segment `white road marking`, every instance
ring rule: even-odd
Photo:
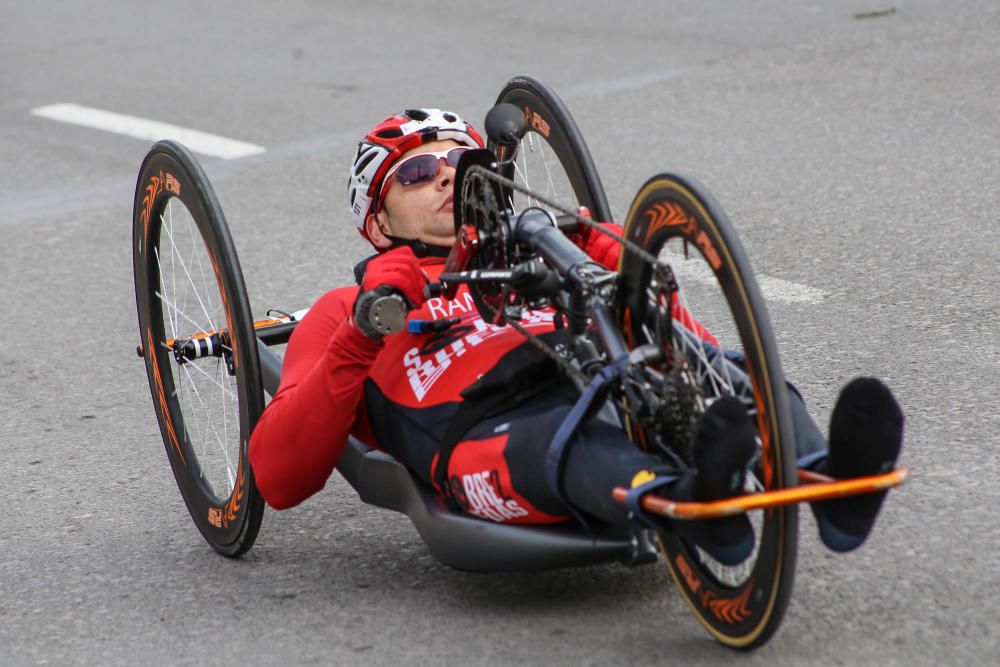
[[[756,272],[755,277],[762,294],[766,300],[775,302],[817,304],[823,301],[827,293],[811,286],[761,274]],[[702,261],[685,261],[682,255],[668,249],[662,252],[661,258],[670,263],[680,281],[687,280],[713,287],[717,286],[717,281],[706,263]]]
[[[37,116],[68,123],[102,130],[135,138],[155,141],[161,139],[174,139],[180,142],[196,153],[227,159],[237,158],[266,152],[265,148],[257,145],[170,124],[78,105],[71,103],[61,103],[34,108],[31,113]]]
[[[768,300],[789,303],[797,303],[818,304],[826,297],[827,293],[811,286],[761,274],[757,274],[756,279],[763,295]]]

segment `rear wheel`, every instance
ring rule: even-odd
[[[568,109],[552,89],[532,77],[520,76],[510,80],[498,96],[496,103],[509,103],[518,107],[525,115],[527,131],[518,148],[512,172],[509,176],[529,189],[567,207],[587,206],[596,220],[611,221],[611,212],[596,167],[581,133]],[[531,206],[544,206],[537,199],[513,191],[512,203],[515,214]],[[491,142],[489,146],[502,160],[507,158],[506,149]]]
[[[152,147],[141,167],[136,190],[133,218],[133,263],[140,336],[153,403],[174,477],[195,524],[212,547],[226,556],[239,556],[252,546],[263,516],[264,504],[256,488],[246,452],[250,434],[264,407],[261,374],[249,303],[238,259],[222,211],[205,174],[189,151],[178,143],[163,140]]]
[[[674,351],[672,397],[694,394],[693,400],[681,402],[689,414],[676,416],[684,424],[719,397],[735,396],[742,400],[757,427],[759,451],[748,476],[746,492],[781,489],[795,485],[794,438],[783,377],[767,313],[741,244],[721,208],[695,180],[663,173],[647,181],[632,204],[625,225],[625,236],[671,267],[677,292],[666,274],[653,271],[649,263],[624,249],[619,267],[622,282],[621,325],[631,347],[652,343]],[[725,566],[674,533],[664,532],[658,537],[666,565],[698,619],[722,644],[748,650],[766,642],[780,623],[791,593],[797,546],[797,507],[787,507],[749,513],[756,540],[750,559],[736,566]],[[631,423],[630,436],[650,450],[663,439]],[[706,335],[684,311],[692,313],[711,335]]]

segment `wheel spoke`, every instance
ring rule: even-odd
[[[228,388],[223,385],[211,375],[210,375],[195,362],[189,362],[182,365],[186,368],[190,367],[196,370],[210,383],[221,390],[223,394],[223,396],[235,401],[237,400],[237,396],[231,392]]]
[[[153,292],[163,306],[173,339],[178,338],[182,321],[204,336],[217,330],[215,314],[217,299],[212,297],[216,290],[214,269],[210,274],[200,252],[201,238],[192,218],[184,207],[176,213],[184,212],[185,222],[179,222],[172,204],[177,200],[171,200],[161,217],[162,235],[167,241],[168,258],[161,258],[159,246],[154,252],[161,277],[160,283],[161,291]],[[178,365],[182,370],[182,382],[176,383],[172,395],[190,409],[184,410],[186,431],[201,463],[201,474],[214,489],[213,471],[223,468],[213,463],[216,459],[225,466],[225,498],[231,493],[235,485],[235,470],[231,450],[229,419],[239,411],[231,412],[227,404],[237,400],[222,359],[218,359],[213,372],[209,374],[199,362],[191,361]],[[189,300],[208,324],[201,324],[186,311]],[[199,389],[200,382],[209,388],[208,395]],[[160,345],[173,352],[172,348],[161,340]],[[232,353],[228,346],[223,346],[223,353]],[[186,229],[186,237],[182,239],[178,233]],[[170,276],[165,275],[164,269],[169,269]]]
[[[204,428],[200,429],[200,440],[203,448],[200,460],[204,463],[207,459],[207,444],[209,440],[214,440],[219,446],[225,459],[230,485],[225,495],[228,496],[232,489],[234,477],[234,471],[226,444],[229,440],[224,437],[220,438],[217,429],[213,427],[213,409],[216,390],[226,391],[222,384],[214,380],[209,374],[197,366],[193,366],[212,382],[212,392],[207,402],[203,399],[195,381],[188,368],[192,364],[186,364],[182,366],[188,379],[189,385],[195,398],[202,408],[206,417]],[[223,414],[223,428],[226,428],[225,414]],[[223,408],[227,402],[223,396],[222,404]],[[203,476],[206,472],[204,464],[202,470]],[[224,366],[220,362],[219,366]]]
[[[538,153],[546,173],[547,185],[547,193],[550,199],[558,199],[558,191],[553,180],[552,170],[547,158],[546,157],[543,142],[539,141],[538,144]]]
[[[191,324],[196,329],[198,333],[208,336],[211,335],[211,331],[207,330],[172,303],[167,300],[160,291],[153,292],[168,309]]]
[[[197,289],[190,272],[186,264],[179,256],[178,260],[190,286],[194,288],[194,294],[209,325],[210,329],[214,330],[218,329],[215,324]],[[172,234],[168,231],[168,238],[175,253],[179,253],[174,241]]]
[[[213,303],[212,296],[217,293],[217,288],[215,284],[213,271],[211,284],[205,274],[204,264],[202,260],[202,253],[196,253],[193,258],[197,261],[198,269],[204,288],[205,297],[211,313],[215,313],[217,308]],[[194,247],[204,247],[196,241],[201,237],[194,226],[192,216],[187,216],[189,232]],[[209,322],[213,330],[217,328],[214,321],[209,317]]]
[[[176,316],[174,312],[168,309],[166,318],[170,328],[170,334],[172,339],[177,339],[177,327],[175,321]],[[164,294],[166,291],[163,277],[162,266],[159,253],[159,247],[156,247],[154,253],[158,268],[159,285]],[[155,293],[159,295],[160,291]]]

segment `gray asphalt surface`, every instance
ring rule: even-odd
[[[1000,654],[1000,527],[996,515],[1000,466],[1000,305],[996,290],[1000,252],[1000,8],[995,1],[787,2],[453,3],[172,2],[155,5],[115,2],[19,3],[0,4],[0,284],[4,317],[0,343],[0,664],[500,664],[993,665]],[[759,273],[824,290],[822,303],[770,303],[786,374],[798,384],[822,426],[842,383],[860,373],[888,380],[908,413],[904,461],[915,477],[888,500],[877,534],[856,553],[838,557],[824,550],[804,512],[796,588],[783,627],[765,648],[739,656],[715,644],[696,623],[662,568],[601,567],[540,574],[471,575],[447,569],[433,560],[405,517],[363,506],[340,477],[298,509],[268,513],[256,547],[240,562],[220,558],[203,542],[186,513],[160,442],[137,343],[130,256],[131,201],[137,169],[150,143],[31,116],[31,108],[67,101],[194,128],[266,146],[266,154],[235,160],[203,159],[232,227],[255,310],[305,307],[330,287],[350,281],[351,264],[367,252],[346,214],[343,188],[352,146],[372,123],[403,106],[442,106],[479,121],[508,77],[530,72],[560,90],[587,138],[619,218],[643,180],[660,170],[686,171],[704,182],[729,212]],[[874,19],[853,15],[892,7],[896,12]]]

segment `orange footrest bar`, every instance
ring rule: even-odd
[[[647,494],[640,503],[644,509],[658,515],[676,519],[710,519],[746,512],[752,510],[773,508],[803,502],[810,502],[883,491],[900,485],[908,478],[910,470],[903,466],[887,473],[843,480],[836,480],[811,471],[799,470],[799,480],[802,485],[792,488],[756,493],[708,502],[681,502]],[[613,498],[619,502],[624,502],[629,489],[617,486],[613,491]]]

